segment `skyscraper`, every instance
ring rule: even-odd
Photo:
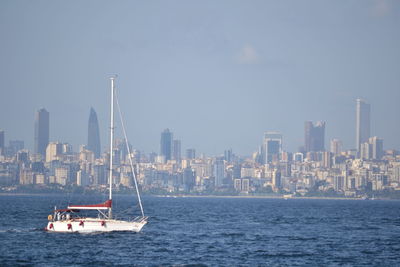
[[[191,191],[195,185],[196,177],[195,172],[189,167],[188,167],[183,170],[183,180],[184,190],[187,192]]]
[[[181,159],[181,141],[179,140],[173,140],[173,159],[177,161],[180,161]]]
[[[335,155],[339,155],[342,151],[342,142],[340,140],[336,139],[332,139],[330,145],[330,152],[331,152]]]
[[[4,130],[1,130],[0,128],[0,155],[4,154],[4,150],[5,138],[5,134]]]
[[[274,190],[278,190],[282,187],[281,172],[277,170],[274,170],[272,174],[272,183]]]
[[[324,151],[325,149],[325,144],[324,140],[325,136],[325,122],[321,121],[319,121],[314,124],[314,123],[310,121],[306,121],[305,124],[305,147],[304,145],[305,152],[309,152],[314,151],[312,152]]]
[[[46,162],[50,162],[54,160],[57,160],[59,156],[63,154],[63,144],[58,142],[52,142],[50,143],[49,143],[46,149]]]
[[[383,139],[381,139],[375,136],[376,137],[370,137],[369,140],[370,145],[371,143],[372,149],[372,158],[378,160],[382,159],[383,155],[384,155],[383,144]]]
[[[161,133],[160,148],[160,155],[163,156],[165,161],[171,160],[172,156],[172,147],[173,133],[168,130],[170,129],[166,129]]]
[[[215,158],[213,166],[213,174],[215,178],[215,187],[220,187],[223,185],[223,181],[225,177],[225,163],[222,157],[219,157]]]
[[[7,150],[9,154],[10,155],[14,155],[19,151],[23,149],[24,149],[24,141],[18,140],[10,140],[9,142],[9,146]]]
[[[369,142],[365,142],[365,143],[360,144],[360,147],[359,156],[361,159],[368,160],[372,159],[372,146]]]
[[[359,156],[361,159],[368,160],[372,159],[377,160],[381,160],[384,154],[383,145],[383,139],[381,139],[375,136],[376,137],[370,137],[368,141],[364,143],[360,144],[360,147]]]
[[[95,158],[100,158],[101,150],[100,139],[99,126],[96,111],[92,108],[91,107],[90,112],[88,124],[88,134],[87,145],[87,149],[93,152],[94,152]]]
[[[265,154],[263,158],[264,158],[264,163],[269,163],[275,161],[277,161],[281,158],[279,158],[282,151],[282,136],[283,135],[278,132],[265,132],[264,134],[264,138],[263,151]]]
[[[365,100],[359,99],[357,99],[356,102],[356,148],[358,152],[360,151],[360,147],[362,143],[368,142],[368,140],[370,136],[370,104],[366,103]]]
[[[188,148],[190,149],[186,149],[186,159],[195,159],[196,157],[196,152],[194,148]]]
[[[45,110],[47,109],[42,108],[35,112],[34,133],[34,153],[37,154],[41,154],[45,159],[46,152],[46,148],[49,142],[49,112]]]
[[[224,153],[224,158],[226,162],[231,163],[233,159],[233,154],[232,149],[227,149],[229,150],[225,150]]]

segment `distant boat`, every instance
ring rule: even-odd
[[[286,200],[290,198],[293,198],[293,194],[286,194],[282,196],[284,197],[283,198]]]
[[[141,215],[130,221],[118,220],[113,218],[112,207],[112,189],[113,179],[112,175],[113,165],[113,157],[112,153],[113,149],[114,131],[114,102],[115,90],[114,83],[115,77],[111,77],[111,100],[110,145],[110,159],[109,182],[109,199],[103,203],[87,205],[70,205],[65,209],[55,209],[53,215],[48,216],[49,221],[45,229],[50,232],[64,232],[68,233],[77,232],[84,233],[101,232],[124,231],[140,232],[143,227],[147,222],[148,217],[144,215],[144,212],[141,200],[140,195],[131,157],[130,149],[128,145],[125,129],[123,121],[121,116],[122,126],[124,133],[130,163],[137,194],[139,204],[141,211]],[[94,210],[98,212],[97,217],[80,217],[77,213],[84,210]],[[119,107],[117,98],[117,100],[118,109]]]

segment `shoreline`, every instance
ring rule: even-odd
[[[300,200],[298,199],[305,200],[358,200],[356,201],[365,200],[371,201],[378,200],[385,200],[400,201],[400,199],[390,198],[383,198],[365,199],[361,198],[341,197],[323,197],[319,196],[311,197],[307,197],[303,196],[299,197],[286,197],[282,195],[273,196],[269,195],[209,195],[173,195],[145,194],[142,196],[147,196],[161,198],[222,198],[245,199],[273,199],[296,200]],[[39,196],[60,195],[56,192],[52,193],[50,192],[42,193],[16,193],[0,192],[0,196]],[[120,194],[116,193],[116,195],[127,195],[125,194]],[[72,194],[70,193],[64,193],[67,194]]]
[[[251,195],[247,196],[243,195],[244,196],[214,195],[153,195],[151,196],[162,198],[228,198],[249,199],[282,199],[289,200],[294,199],[294,200],[298,199],[319,200],[373,200],[371,201],[378,200],[399,200],[397,199],[382,198],[368,199],[357,198],[343,197],[295,197],[273,196]]]

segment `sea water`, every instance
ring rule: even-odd
[[[44,265],[48,266],[69,265],[85,265],[102,266],[107,265],[168,266],[172,265],[237,266],[260,266],[305,265],[310,266],[351,265],[400,266],[400,201],[371,200],[365,201],[358,200],[272,199],[259,198],[143,197],[144,209],[150,220],[140,233],[122,232],[87,234],[71,234],[51,233],[43,230],[47,223],[47,215],[51,213],[55,206],[62,208],[69,204],[94,204],[105,199],[105,196],[88,196],[50,195],[0,195],[0,265]],[[114,198],[115,208],[114,213],[126,218],[140,214],[134,196],[121,195]]]

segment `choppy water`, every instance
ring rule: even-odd
[[[64,234],[49,233],[42,230],[46,224],[47,216],[55,205],[66,204],[70,196],[44,195],[30,196],[0,196],[0,265],[94,265],[98,266],[111,265],[136,265],[143,266],[200,264],[211,266],[309,265],[325,266],[330,265],[370,265],[381,266],[385,265],[400,266],[400,201],[311,200],[247,199],[221,198],[168,198],[146,197],[144,201],[146,213],[150,216],[149,222],[140,233]],[[125,196],[116,196],[116,209],[124,210],[134,203],[133,197]],[[78,202],[94,203],[93,196],[80,197]]]

